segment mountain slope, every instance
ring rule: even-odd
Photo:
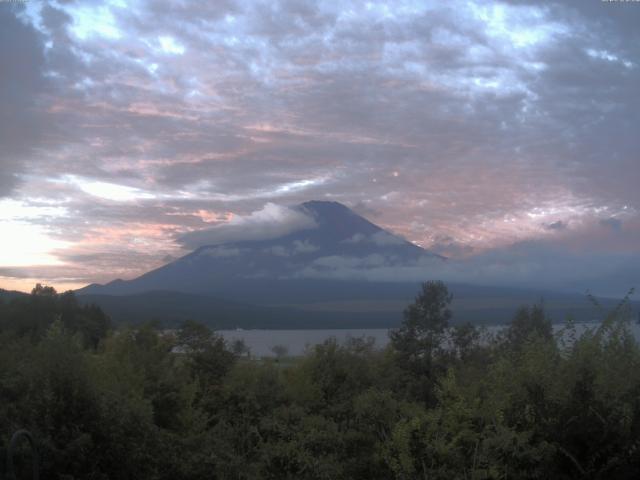
[[[254,241],[241,241],[201,247],[184,257],[129,281],[117,280],[106,285],[91,285],[80,290],[81,294],[99,294],[122,295],[158,290],[167,290],[187,293],[208,294],[235,300],[243,299],[248,292],[248,298],[256,298],[252,292],[271,291],[275,302],[293,300],[282,294],[308,285],[307,290],[316,291],[322,297],[315,279],[322,279],[323,272],[342,264],[364,268],[382,265],[397,266],[410,265],[424,258],[438,260],[443,259],[375,225],[339,203],[314,201],[302,204],[293,208],[312,218],[314,226],[285,235],[275,239]]]
[[[310,221],[297,231],[266,240],[240,241],[204,246],[175,261],[132,280],[117,280],[105,285],[91,285],[77,292],[82,301],[97,303],[118,321],[137,322],[154,319],[172,323],[189,318],[206,322],[218,328],[316,328],[394,326],[399,324],[403,310],[413,299],[419,288],[419,281],[402,281],[401,272],[413,269],[414,278],[429,280],[430,267],[447,261],[377,226],[338,203],[313,201],[292,208],[309,217]],[[510,319],[519,305],[535,303],[544,297],[546,307],[556,321],[562,321],[569,313],[578,320],[591,321],[597,316],[583,295],[555,293],[507,288],[450,284],[454,297],[453,309],[455,322],[468,321],[479,323],[504,323]],[[372,281],[366,274],[374,271],[386,273],[380,281]],[[602,304],[607,308],[614,306],[611,300]]]
[[[359,291],[359,299],[342,298],[338,300],[305,302],[303,298],[296,304],[259,305],[222,300],[209,296],[166,291],[155,291],[129,295],[78,295],[79,300],[84,303],[94,303],[100,305],[116,323],[136,324],[159,319],[165,326],[174,326],[186,319],[197,320],[218,329],[243,328],[278,329],[351,328],[382,328],[397,327],[402,319],[402,312],[412,300],[418,285],[398,284],[368,283],[369,291]],[[602,317],[602,312],[598,312],[584,295],[543,292],[491,287],[482,287],[454,284],[449,286],[454,298],[452,305],[454,324],[469,322],[477,324],[503,324],[512,319],[517,308],[522,305],[529,305],[544,300],[545,311],[554,322],[563,322],[569,315],[576,321],[599,321]],[[604,311],[610,311],[617,305],[617,300],[601,299],[600,303]],[[640,306],[639,302],[632,302],[631,306],[636,313]],[[348,295],[354,292],[344,289]]]
[[[0,289],[0,301],[5,301],[7,302],[13,300],[13,299],[23,297],[27,295],[27,294],[23,292],[15,291]]]
[[[153,291],[131,295],[78,295],[78,299],[85,304],[98,304],[116,323],[138,324],[150,321],[159,321],[167,327],[175,326],[187,319],[199,321],[217,329],[251,328],[270,329],[341,328],[386,328],[398,325],[401,318],[401,311],[354,312],[345,310],[327,312],[321,311],[306,311],[293,307],[255,305],[225,301],[209,296],[166,291]]]

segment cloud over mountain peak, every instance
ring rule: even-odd
[[[280,205],[273,203],[267,203],[263,208],[248,215],[235,215],[227,222],[208,229],[189,232],[179,237],[178,241],[186,248],[194,249],[204,246],[246,241],[258,241],[276,238],[298,231],[317,227],[314,217],[303,210]]]

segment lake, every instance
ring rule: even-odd
[[[371,337],[375,339],[375,346],[382,348],[388,344],[389,340],[388,333],[390,329],[320,329],[298,330],[267,330],[251,329],[249,330],[219,330],[218,332],[229,342],[239,339],[243,340],[254,356],[276,356],[272,350],[273,346],[284,346],[287,350],[287,355],[302,355],[307,347],[322,343],[332,337],[342,344],[349,338]],[[596,327],[598,323],[581,323],[576,325],[578,334],[586,329]],[[499,325],[486,327],[488,334],[495,334],[505,326]],[[640,325],[633,323],[631,328],[636,338],[640,340]],[[564,327],[564,324],[554,324],[554,330],[558,330]]]

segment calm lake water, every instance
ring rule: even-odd
[[[282,346],[286,347],[288,355],[302,355],[308,347],[319,344],[332,337],[342,344],[349,338],[373,337],[377,347],[382,348],[388,344],[389,340],[388,333],[390,329],[327,329],[305,330],[256,330],[221,330],[217,331],[229,342],[239,339],[243,340],[250,350],[252,355],[260,357],[265,356],[276,356],[272,350],[273,346]],[[589,328],[596,328],[598,323],[582,323],[576,325],[577,334]],[[630,326],[636,338],[640,340],[640,325],[635,323]],[[487,326],[486,330],[488,334],[494,334],[505,327],[501,326]],[[564,324],[557,324],[553,326],[556,331],[564,327]]]

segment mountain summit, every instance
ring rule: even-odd
[[[106,285],[92,285],[83,289],[81,293],[120,295],[159,290],[227,296],[237,300],[240,294],[230,294],[230,288],[242,290],[250,283],[256,289],[258,284],[269,283],[269,291],[273,290],[275,284],[281,284],[283,288],[289,288],[292,282],[300,283],[311,280],[366,280],[368,270],[413,265],[424,259],[437,259],[441,258],[372,223],[340,203],[324,201],[311,201],[289,208],[293,212],[306,217],[306,221],[296,230],[277,237],[264,240],[242,240],[204,245],[187,255],[135,279],[126,281],[117,280]]]
[[[173,324],[188,318],[208,323],[218,328],[335,328],[387,327],[397,325],[404,309],[418,290],[420,281],[436,278],[445,258],[433,254],[372,223],[343,205],[335,202],[311,201],[292,207],[269,206],[257,213],[223,226],[197,232],[189,237],[190,243],[197,247],[192,253],[132,280],[116,280],[105,285],[91,285],[77,292],[83,301],[100,305],[117,321],[133,322],[154,319]],[[535,302],[544,296],[546,308],[559,319],[571,314],[576,318],[591,318],[592,310],[581,295],[559,295],[554,293],[449,283],[455,298],[454,311],[457,321],[506,322],[518,306]]]

